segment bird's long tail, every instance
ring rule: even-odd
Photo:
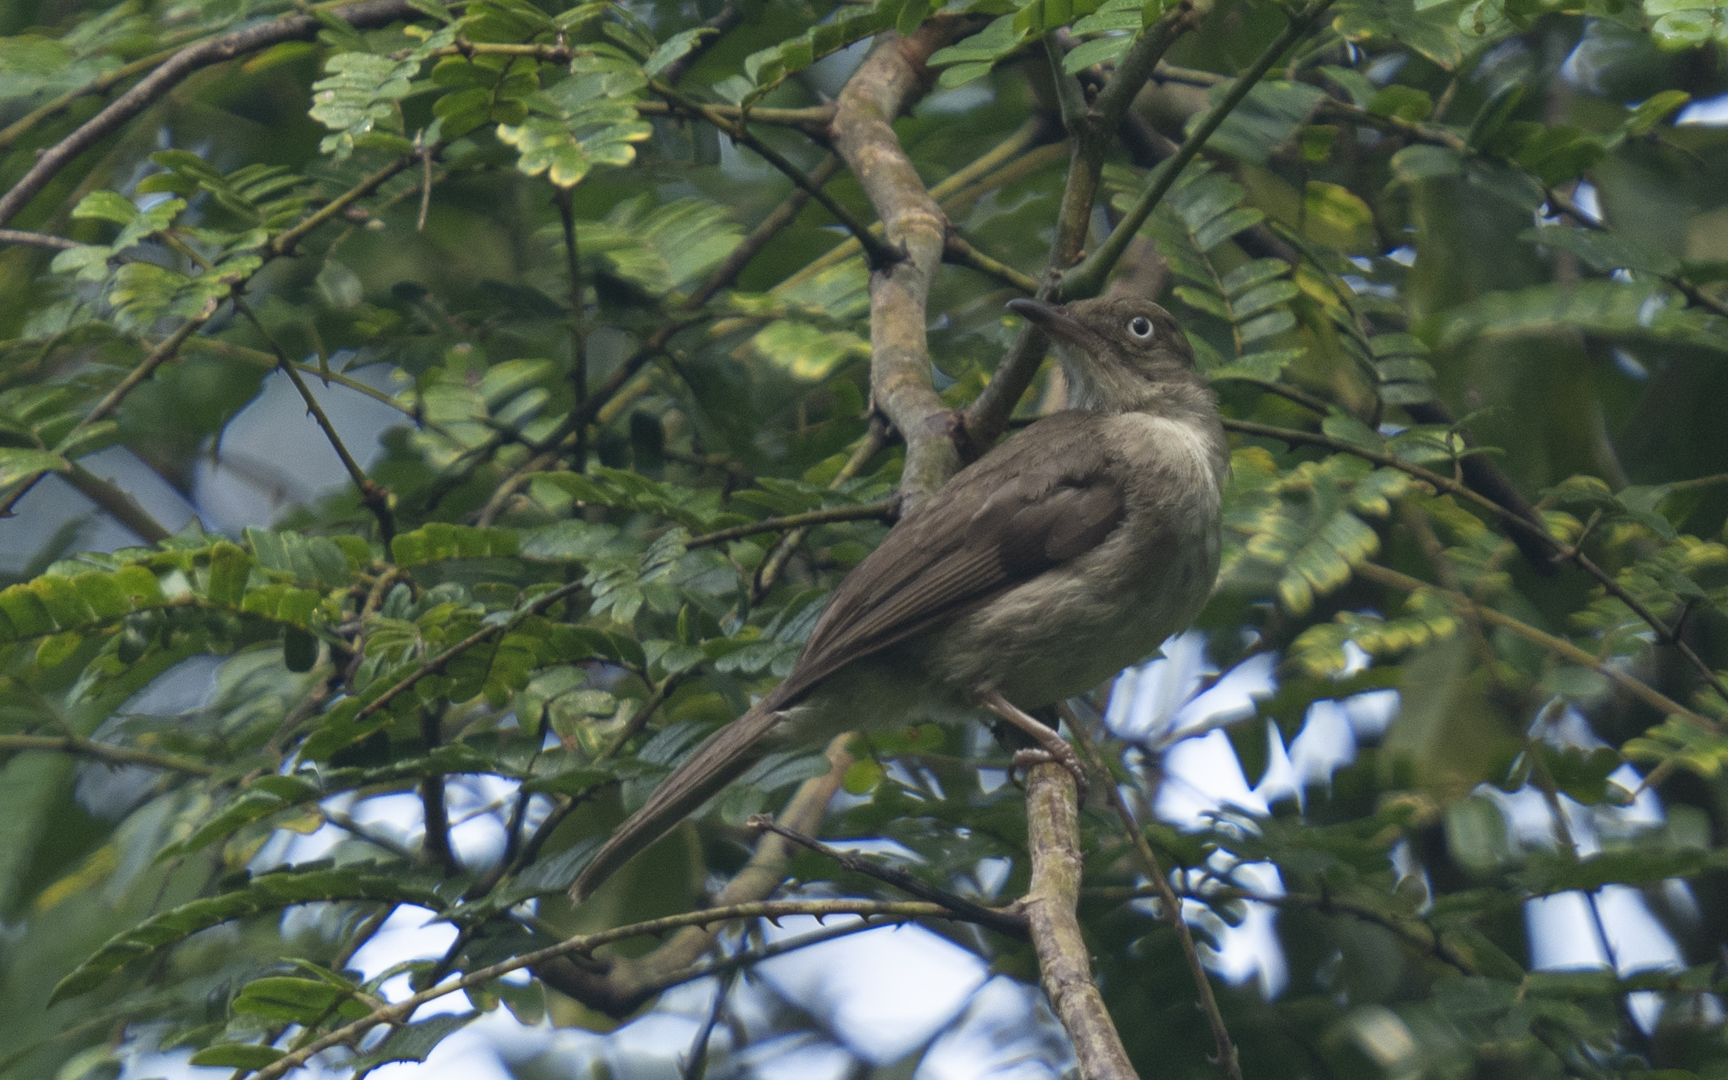
[[[779,720],[771,697],[710,736],[658,786],[645,805],[619,826],[594,857],[579,873],[569,891],[573,900],[580,903],[632,857],[650,845],[755,764],[763,756],[762,741]]]

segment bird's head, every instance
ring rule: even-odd
[[[1058,306],[1032,299],[1010,300],[1008,308],[1036,325],[1059,345],[1070,387],[1070,403],[1073,407],[1109,413],[1198,405],[1198,396],[1211,403],[1206,381],[1196,370],[1192,348],[1173,316],[1158,304],[1135,296],[1107,296]]]

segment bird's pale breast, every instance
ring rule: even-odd
[[[934,636],[928,643],[926,669],[944,683],[973,690],[997,689],[1021,707],[1035,707],[1080,693],[1152,653],[1166,638],[1189,624],[1207,600],[1218,570],[1220,545],[1220,487],[1224,458],[1221,438],[1195,423],[1138,413],[1097,417],[1098,433],[1123,475],[1127,509],[1122,525],[1099,547],[1018,587]]]

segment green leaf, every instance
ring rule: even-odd
[[[1393,155],[1390,162],[1395,183],[1414,184],[1429,179],[1462,175],[1464,170],[1463,159],[1458,152],[1449,148],[1424,144],[1418,144],[1403,148]]]
[[[338,870],[286,871],[255,877],[246,887],[214,897],[197,900],[149,918],[114,937],[60,981],[48,998],[51,1004],[94,990],[131,962],[150,957],[200,931],[225,922],[272,912],[295,904],[349,900],[368,900],[412,904],[439,911],[444,904],[430,888],[401,873],[381,873],[366,865],[352,865]]]
[[[1634,108],[1621,128],[1626,135],[1636,137],[1648,134],[1673,114],[1691,101],[1691,95],[1684,91],[1669,89],[1655,94]]]
[[[1208,148],[1253,165],[1265,165],[1273,152],[1294,136],[1300,126],[1307,122],[1326,95],[1321,89],[1303,83],[1268,79],[1255,85],[1209,140]],[[1222,83],[1210,90],[1209,100],[1215,108],[1229,90],[1231,83]],[[1204,114],[1198,114],[1189,121],[1190,129],[1202,121]]]
[[[326,981],[284,976],[256,979],[244,986],[230,1006],[235,1013],[257,1016],[268,1022],[311,1025],[334,1014],[349,1020],[355,1019],[369,1011],[363,1002],[353,999],[354,988],[343,988]],[[348,1007],[336,1013],[334,1007],[346,998]]]
[[[815,380],[825,378],[847,361],[870,358],[870,347],[864,339],[849,331],[826,331],[809,324],[786,319],[768,324],[751,339],[751,347],[761,357],[803,379]]]
[[[527,100],[535,114],[525,120],[500,123],[497,132],[499,139],[519,150],[518,170],[533,177],[544,173],[559,187],[574,187],[596,166],[624,166],[635,160],[635,144],[651,137],[654,128],[638,118],[634,103],[647,80],[641,69],[631,62],[604,56],[581,56],[571,62],[572,77]]]
[[[73,218],[107,220],[124,226],[132,221],[139,213],[137,206],[130,200],[113,191],[99,190],[85,196],[72,211]]]
[[[1065,73],[1073,75],[1095,64],[1116,64],[1132,45],[1133,38],[1126,36],[1110,36],[1088,41],[1074,48],[1064,57],[1063,66]],[[1138,29],[1138,11],[1131,14],[1136,29]]]
[[[250,1071],[263,1068],[274,1063],[285,1055],[287,1051],[267,1046],[235,1043],[224,1043],[212,1046],[193,1054],[187,1063],[198,1066],[215,1066],[241,1069]]]
[[[506,558],[518,555],[521,542],[516,531],[503,529],[486,529],[434,522],[410,532],[398,534],[392,541],[392,560],[399,566],[408,567],[455,559]]]
[[[1569,285],[1539,285],[1516,291],[1491,293],[1474,302],[1449,312],[1441,322],[1440,342],[1449,348],[1473,337],[1486,336],[1583,332],[1611,339],[1640,340],[1690,346],[1721,352],[1728,351],[1728,329],[1722,321],[1685,306],[1684,302],[1649,283],[1588,280]]]
[[[388,1062],[424,1062],[427,1057],[445,1037],[469,1023],[481,1014],[477,1011],[472,1011],[464,1014],[442,1015],[396,1028],[375,1050],[357,1056],[345,1064],[357,1070],[369,1069]]]
[[[707,27],[696,27],[675,34],[660,44],[650,56],[643,66],[644,73],[651,77],[657,76],[667,67],[690,52],[705,37],[718,33],[715,29]]]
[[[327,588],[348,585],[352,570],[348,557],[334,540],[323,537],[308,537],[297,533],[248,528],[243,532],[261,568],[269,573],[284,575],[297,582]]]
[[[1392,84],[1378,91],[1367,104],[1369,112],[1382,116],[1394,117],[1414,123],[1424,122],[1433,112],[1433,101],[1426,92],[1399,84]]]
[[[1680,267],[1677,259],[1661,253],[1652,252],[1634,240],[1621,234],[1555,225],[1527,229],[1519,235],[1519,239],[1571,252],[1593,269],[1603,272],[1625,269],[1664,275],[1676,273]]]
[[[398,134],[403,133],[397,103],[410,94],[413,80],[420,68],[420,59],[393,60],[386,56],[354,51],[335,53],[325,62],[326,77],[314,83],[311,117],[333,131],[321,141],[320,150],[340,161],[346,159],[355,149],[355,140],[379,128]]]
[[[1352,41],[1384,43],[1413,48],[1443,69],[1452,70],[1463,60],[1458,23],[1459,3],[1454,0],[1341,0],[1332,11],[1334,30]]]
[[[0,447],[0,487],[8,486],[41,472],[69,472],[71,464],[61,455],[52,451],[10,447]]]
[[[843,7],[832,20],[817,24],[803,34],[751,54],[744,59],[743,72],[755,87],[741,103],[747,106],[759,100],[787,77],[805,69],[815,62],[894,25],[907,0],[876,0],[870,4]]]

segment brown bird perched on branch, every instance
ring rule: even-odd
[[[635,854],[711,798],[777,745],[817,743],[854,728],[892,729],[932,719],[953,721],[986,707],[1032,735],[1076,771],[1072,750],[1053,731],[1022,711],[1080,694],[1147,655],[1193,620],[1209,596],[1220,561],[1220,489],[1228,471],[1228,449],[1213,396],[1171,314],[1143,298],[1100,298],[1060,307],[1020,298],[1008,306],[1046,332],[1060,347],[1073,408],[1039,420],[962,471],[893,528],[879,547],[840,582],[788,677],[749,711],[708,738],[661,783],[644,806],[620,826],[576,877],[570,895],[580,901]]]

